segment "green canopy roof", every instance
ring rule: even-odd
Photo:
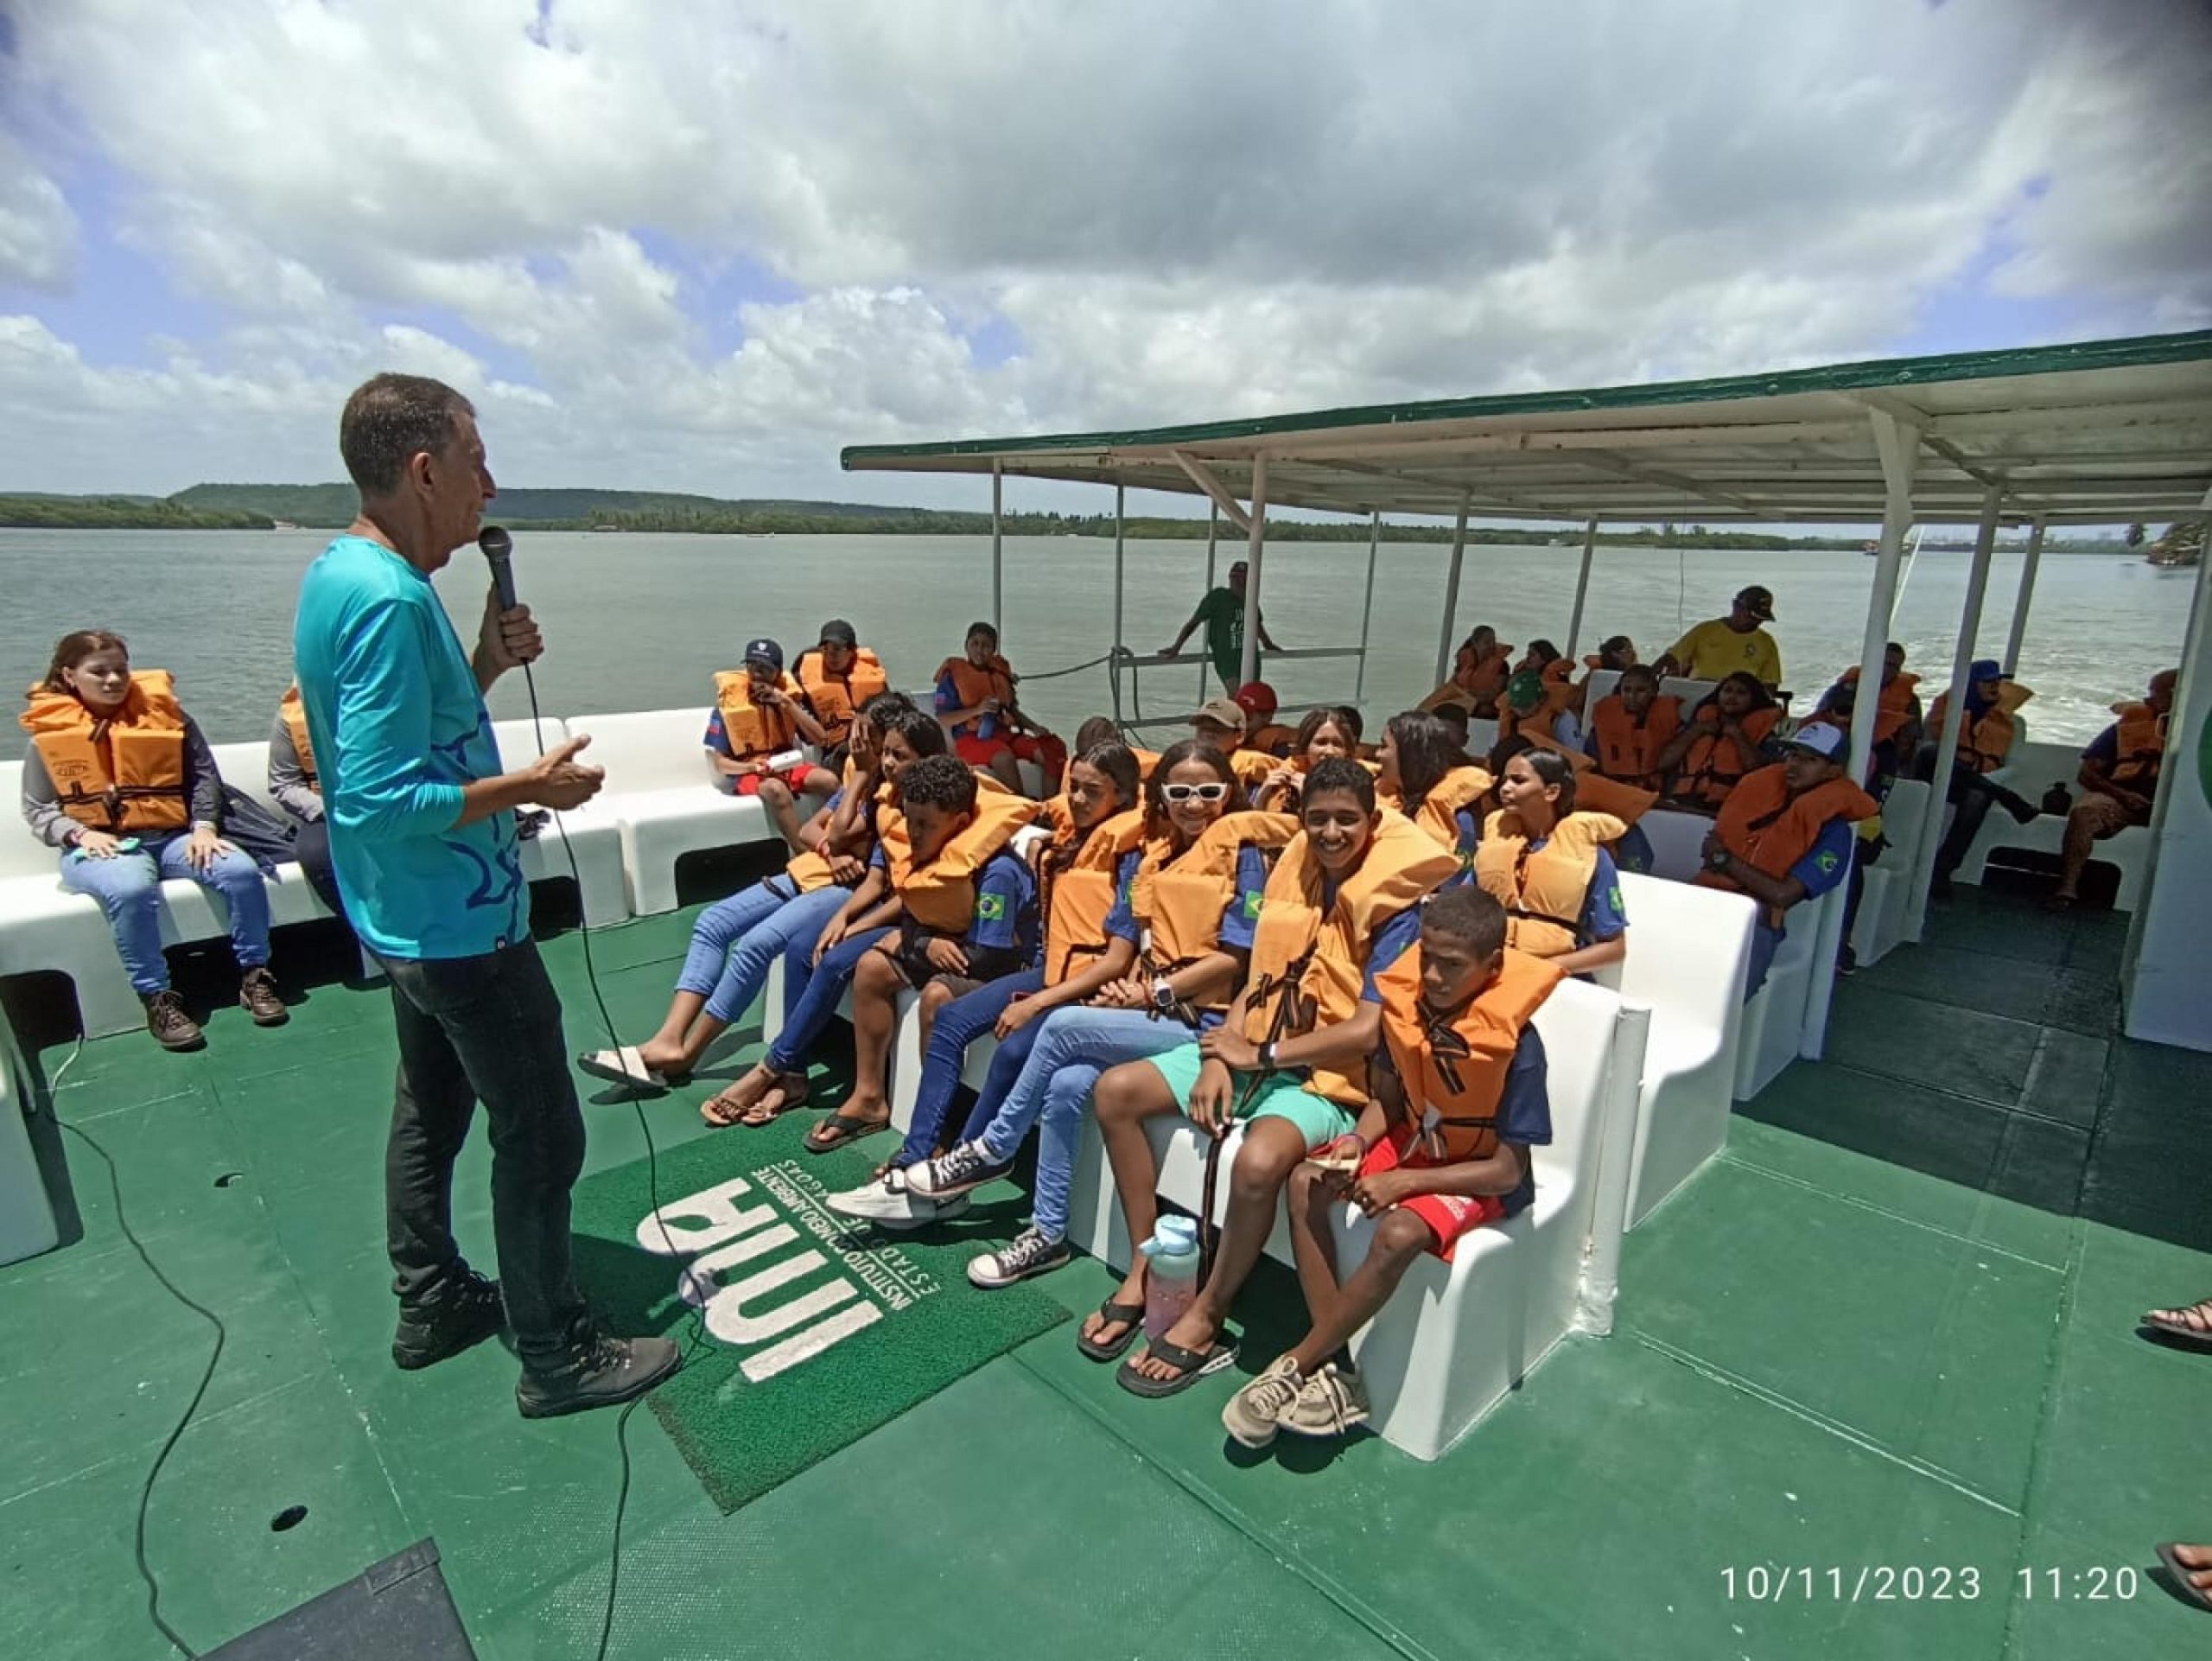
[[[1490,519],[1872,523],[1883,518],[1884,482],[1870,412],[1886,412],[1920,434],[1913,507],[1919,520],[1974,519],[1990,484],[2003,484],[2006,517],[2077,524],[2164,517],[2197,510],[2212,486],[2212,332],[1851,364],[1685,382],[1448,399],[1142,430],[847,448],[846,470],[1003,474],[1205,494],[1207,485],[1249,500],[1254,457],[1265,455],[1268,502],[1347,512],[1471,513]]]

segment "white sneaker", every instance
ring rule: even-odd
[[[828,1197],[824,1203],[831,1212],[844,1218],[868,1222],[894,1231],[915,1229],[963,1212],[970,1202],[965,1194],[944,1201],[911,1193],[907,1181],[909,1169],[897,1168],[855,1189]]]
[[[1073,1252],[1065,1238],[1052,1239],[1033,1225],[1003,1249],[973,1258],[966,1268],[970,1282],[980,1289],[995,1289],[1058,1268],[1070,1262]],[[957,1203],[966,1204],[964,1194]]]
[[[909,1186],[916,1194],[944,1199],[963,1194],[1011,1171],[1012,1161],[994,1161],[980,1140],[962,1142],[921,1165],[911,1168],[906,1174]]]

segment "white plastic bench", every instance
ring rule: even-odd
[[[1633,1230],[1726,1146],[1738,1058],[1745,977],[1756,908],[1747,896],[1624,872],[1619,880],[1630,926],[1627,957],[1597,972],[1596,980],[1650,1009],[1624,1225]]]
[[[1353,1341],[1379,1435],[1416,1458],[1433,1461],[1573,1331],[1609,1332],[1629,1164],[1634,1141],[1648,1012],[1595,985],[1570,981],[1560,986],[1535,1018],[1547,1048],[1554,1142],[1533,1150],[1537,1199],[1526,1212],[1462,1238],[1450,1264],[1425,1255],[1410,1269],[1394,1299]],[[1085,1122],[1071,1189],[1071,1243],[1120,1270],[1131,1254],[1095,1122]],[[1186,1121],[1168,1116],[1149,1123],[1153,1145],[1160,1158],[1160,1194],[1194,1213],[1203,1199],[1204,1140]],[[1334,1224],[1340,1263],[1347,1272],[1364,1257],[1371,1225],[1347,1205]],[[1291,1261],[1287,1229],[1280,1212],[1266,1250],[1281,1262]],[[1230,1192],[1225,1163],[1216,1200],[1224,1213]]]
[[[588,735],[593,741],[578,760],[605,768],[607,778],[601,797],[575,816],[580,826],[610,818],[618,827],[630,914],[645,917],[677,909],[677,863],[686,854],[779,838],[774,824],[757,799],[733,797],[720,791],[702,742],[709,710],[700,708],[569,716],[563,723],[569,735]]]
[[[1715,820],[1711,816],[1656,807],[1644,813],[1637,824],[1644,832],[1651,850],[1653,862],[1649,875],[1677,882],[1690,882],[1703,867],[1702,851],[1705,840],[1714,830]]]
[[[1840,912],[1846,901],[1846,885],[1839,884],[1817,901],[1798,904],[1787,913],[1787,933],[1771,964],[1765,982],[1744,1009],[1734,1096],[1738,1101],[1752,1099],[1799,1054],[1808,1009],[1817,937],[1823,932],[1829,909]]]
[[[1884,834],[1889,844],[1878,862],[1866,868],[1861,904],[1854,923],[1852,943],[1859,967],[1872,966],[1904,940],[1909,932],[1908,891],[1932,792],[1929,785],[1917,780],[1901,780],[1893,785],[1882,811]]]

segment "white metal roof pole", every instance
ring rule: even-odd
[[[1206,565],[1205,593],[1211,594],[1216,586],[1217,574],[1217,534],[1220,518],[1218,505],[1210,501],[1206,539]],[[1207,701],[1211,691],[1211,663],[1202,641],[1198,673],[1197,702],[1201,704]]]
[[[2016,677],[2023,648],[2026,627],[2037,582],[2047,523],[2045,516],[2037,516],[2032,521],[2002,666],[2006,678]]]
[[[1124,584],[1124,527],[1125,487],[1117,483],[1116,487],[1113,619],[1113,642],[1117,655],[1124,647],[1123,622]]]
[[[1579,576],[1573,598],[1565,647],[1565,655],[1570,662],[1576,658],[1580,628],[1584,619],[1586,595],[1592,570],[1599,524],[1598,519],[1593,516],[1586,520]]]
[[[1463,494],[1458,509],[1448,568],[1443,606],[1441,628],[1433,686],[1441,686],[1453,668],[1454,627],[1460,587],[1469,507],[1467,498]]]
[[[1970,567],[1966,599],[1948,688],[1946,714],[1941,730],[1936,736],[1937,761],[1931,799],[1922,820],[1908,875],[1905,917],[1908,939],[1916,944],[1923,935],[1934,866],[1944,830],[1942,809],[1950,775],[1942,758],[1955,757],[1964,720],[1968,673],[1977,643],[2004,493],[2002,484],[1991,484],[1986,494]]]
[[[1357,665],[1354,703],[1356,709],[1363,699],[1363,685],[1369,651],[1372,603],[1379,542],[1380,511],[1370,511],[1370,538],[1363,605],[1360,652]]]
[[[1002,465],[995,459],[992,469],[992,595],[991,618],[994,628],[1002,632]]]
[[[1919,430],[1885,410],[1873,408],[1867,412],[1885,476],[1885,512],[1863,639],[1859,684],[1862,693],[1855,699],[1848,752],[1847,776],[1863,784],[1871,754],[1882,669],[1889,635],[1889,619],[1897,592],[1904,535],[1915,514],[1911,492],[1918,455]],[[1800,1044],[1800,1056],[1816,1060],[1823,1052],[1838,951],[1841,943],[1841,906],[1830,907],[1816,939]]]
[[[2151,843],[2140,902],[2131,914],[2122,959],[2123,1030],[2131,1037],[2212,1052],[2212,1023],[2203,996],[2204,935],[2208,884],[2212,884],[2212,780],[2201,789],[2193,777],[2206,744],[2205,729],[2212,723],[2212,560],[2200,561],[2183,640],[2161,770],[2149,828]],[[2212,491],[2208,491],[2200,506],[2212,509]]]
[[[1244,595],[1244,623],[1238,685],[1246,684],[1257,678],[1257,659],[1265,524],[1268,456],[1262,450],[1253,456],[1247,563],[1248,573]]]

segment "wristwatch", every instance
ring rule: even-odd
[[[1172,1012],[1178,1001],[1169,978],[1163,976],[1154,979],[1152,985],[1151,1000],[1154,1009],[1163,1014]]]

